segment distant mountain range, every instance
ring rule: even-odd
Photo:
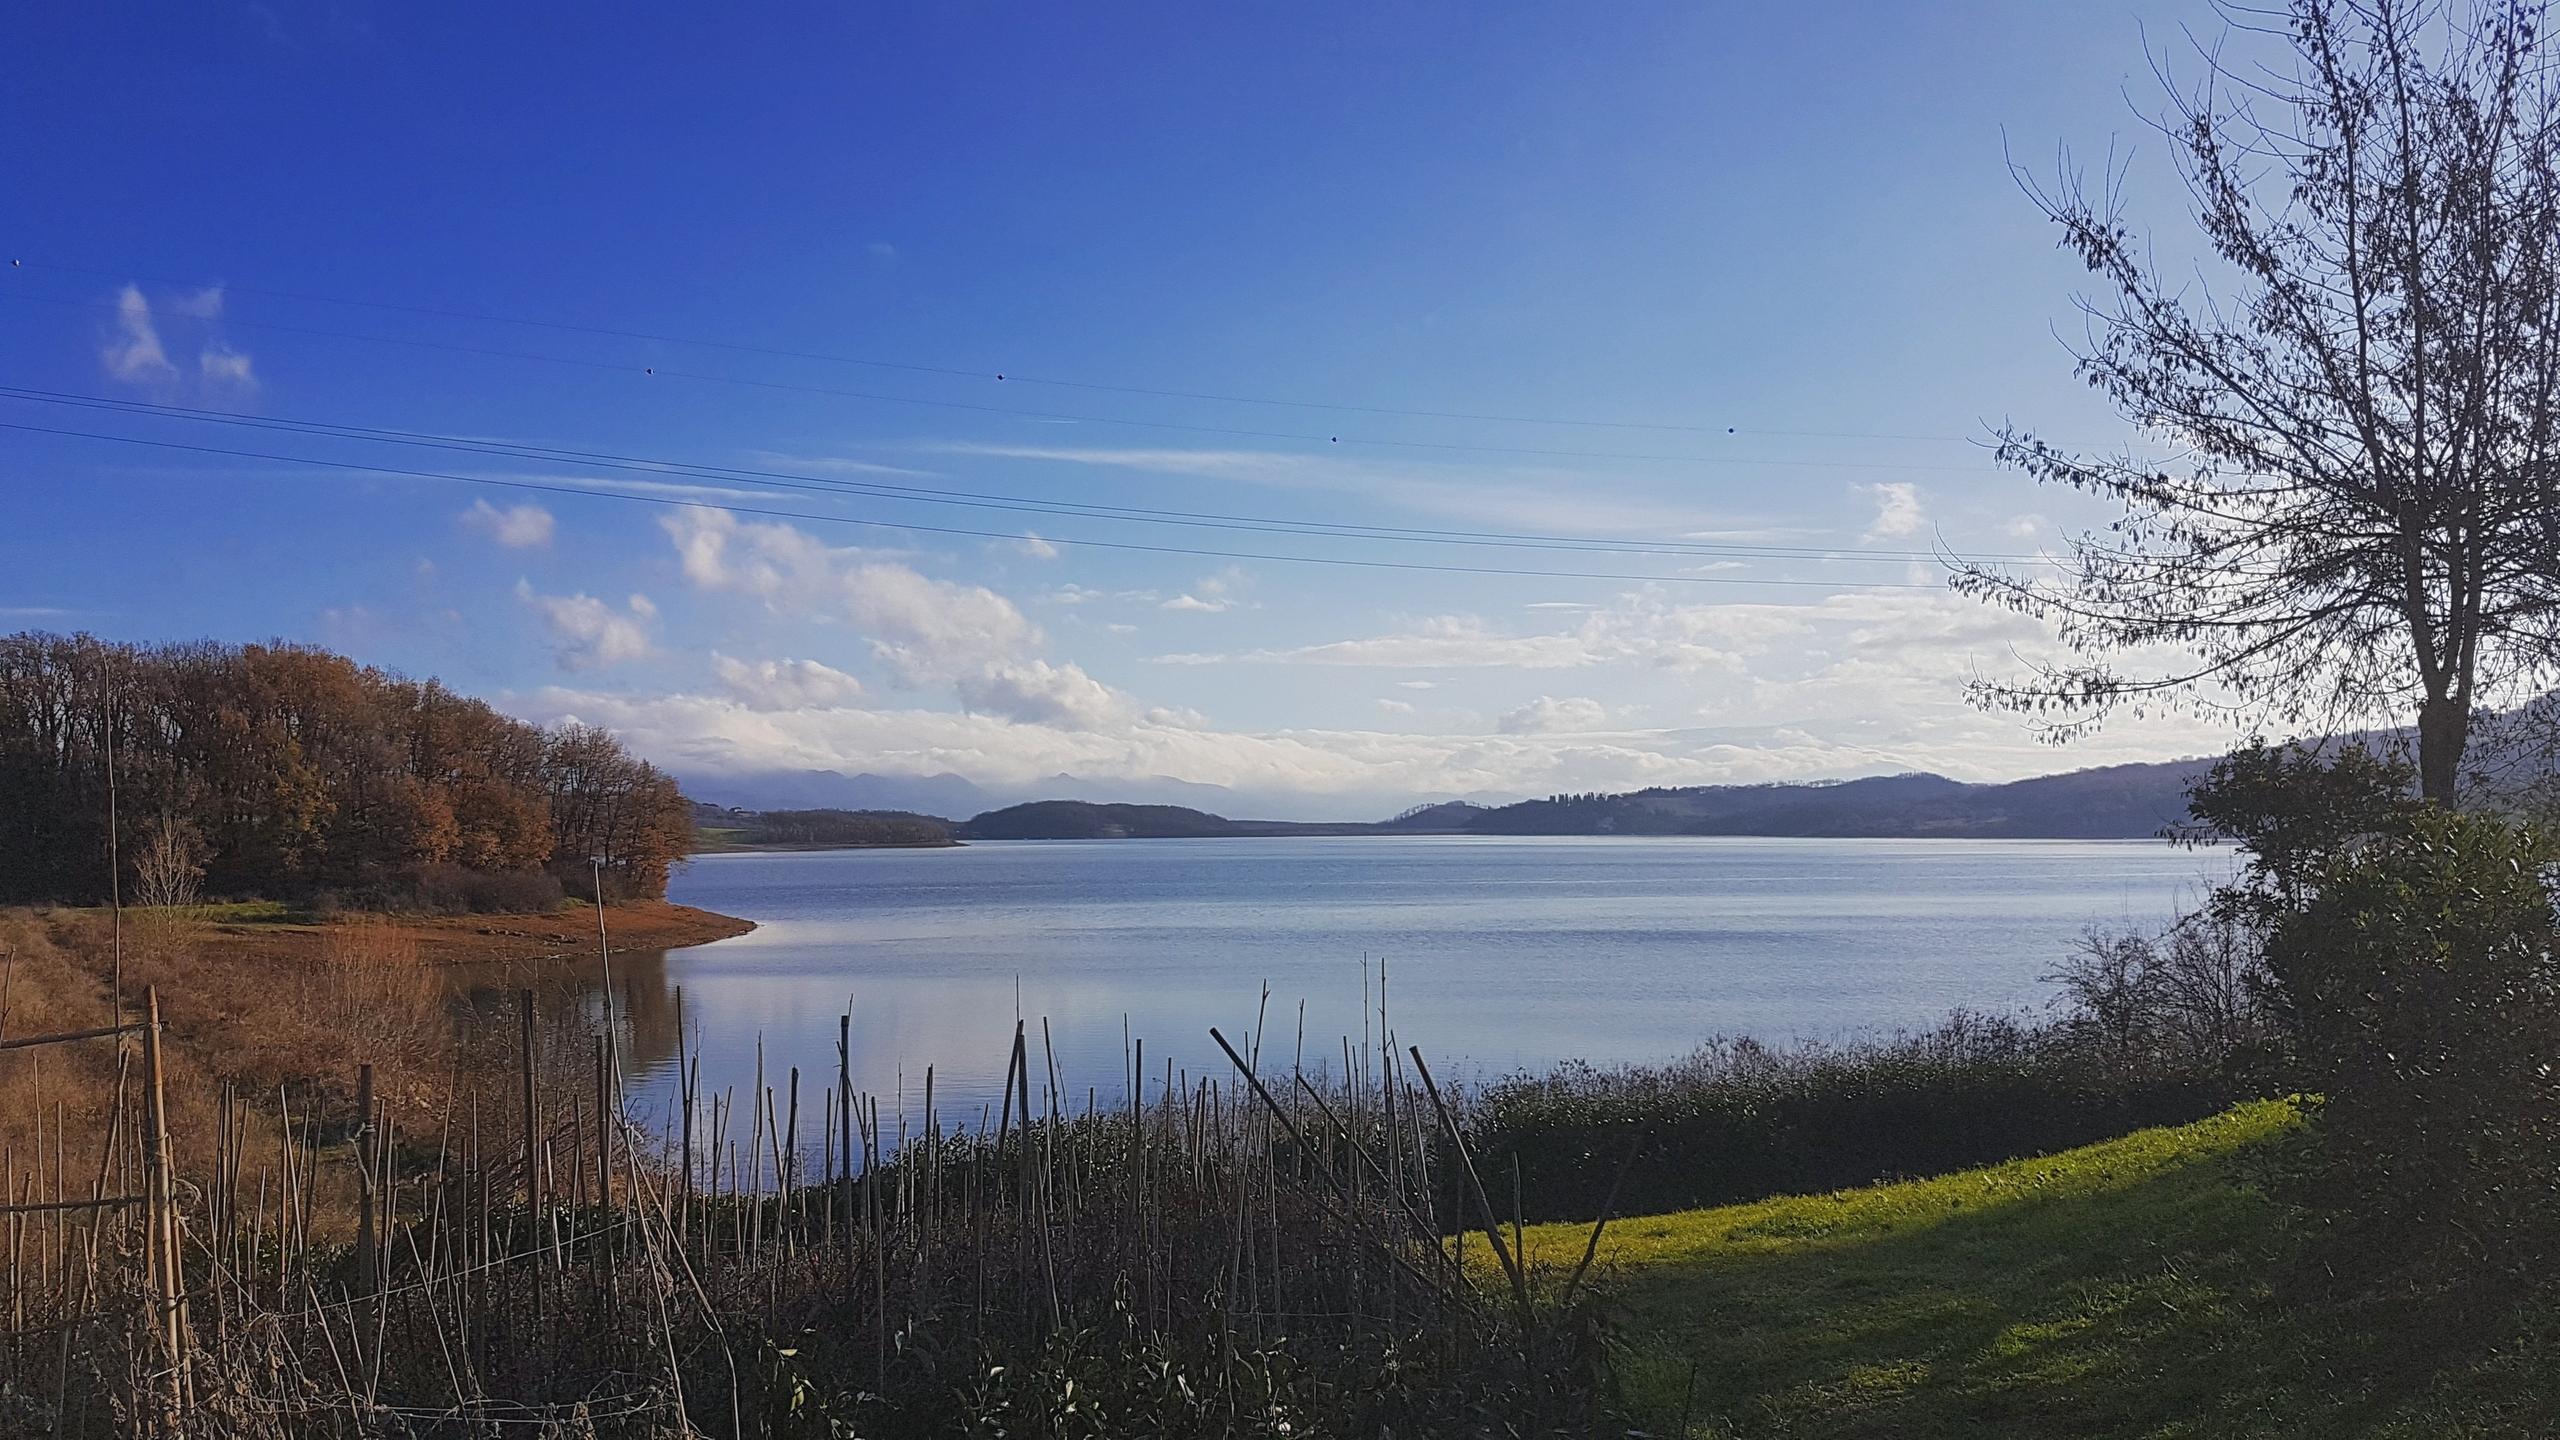
[[[1459,828],[1469,833],[1519,835],[1727,835],[1852,837],[2131,838],[2154,836],[2187,820],[2186,789],[2211,764],[2210,760],[2103,767],[1999,784],[1972,784],[1930,774],[1908,774],[1833,782],[1654,789],[1629,794],[1562,796],[1510,805],[1464,818]]]
[[[1655,788],[1630,793],[1561,795],[1494,806],[1461,799],[1420,805],[1389,819],[1317,821],[1233,818],[1195,804],[1053,796],[1018,803],[989,805],[990,794],[957,775],[780,777],[715,793],[729,804],[703,809],[729,827],[779,835],[808,833],[809,817],[785,822],[782,812],[850,812],[934,823],[957,839],[1193,838],[1325,834],[1390,834],[2053,838],[2150,838],[2187,819],[2186,789],[2212,762],[2200,760],[2118,765],[1995,784],[1964,783],[1929,773],[1826,782]],[[1166,780],[1175,791],[1228,792]],[[745,823],[759,811],[775,816],[769,826]],[[919,843],[911,828],[894,843]]]
[[[725,807],[752,811],[821,809],[969,816],[1028,801],[1070,799],[1102,802],[1177,805],[1229,814],[1290,812],[1292,818],[1306,818],[1307,806],[1322,803],[1295,796],[1261,796],[1165,777],[1136,780],[1089,780],[1063,773],[1025,785],[990,789],[955,773],[913,776],[811,770],[738,776],[678,775],[687,795]]]
[[[839,834],[894,833],[901,844],[931,844],[909,820],[935,826],[951,838],[1157,838],[1304,834],[1703,835],[1801,837],[2148,838],[2187,820],[2186,790],[2214,761],[2198,759],[2089,768],[2005,783],[1969,783],[1923,772],[1833,781],[1678,787],[1520,799],[1486,794],[1429,797],[1387,819],[1365,820],[1324,813],[1333,802],[1300,794],[1258,794],[1160,777],[1136,781],[1093,781],[1065,774],[998,792],[951,773],[918,777],[812,771],[741,777],[679,777],[700,806],[704,829],[735,833],[734,843],[759,848]],[[2476,719],[2465,774],[2484,797],[2560,788],[2560,691],[2523,706]],[[2338,736],[2338,742],[2406,752],[2412,739],[2405,727]],[[745,823],[760,811],[776,816],[771,824]]]

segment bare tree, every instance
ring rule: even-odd
[[[2019,177],[2096,279],[2077,370],[2152,440],[2184,450],[2174,462],[2071,452],[2012,425],[1997,435],[2001,462],[2116,503],[2119,519],[2072,542],[2057,579],[1996,565],[1958,565],[1958,589],[2054,622],[2074,659],[1975,687],[1980,702],[2041,715],[2066,740],[2122,708],[2180,704],[2292,727],[2416,720],[2421,792],[2440,801],[2454,794],[2476,710],[2527,692],[2552,674],[2556,491],[2554,418],[2560,382],[2560,94],[2541,34],[2546,3],[2426,0],[2296,0],[2280,12],[2224,6],[2228,43],[2288,50],[2289,66],[2242,65],[2222,46],[2200,48],[2202,80],[2183,91],[2159,70],[2172,104],[2163,120],[2217,273],[2169,273],[2125,218],[2119,169],[2094,189],[2068,168],[2050,185]]]
[[[186,908],[197,903],[206,857],[203,841],[191,823],[164,813],[145,824],[135,859],[136,898],[145,906],[166,909]]]

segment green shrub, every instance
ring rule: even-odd
[[[2300,1156],[2288,1188],[2338,1235],[2344,1256],[2444,1263],[2461,1276],[2522,1275],[2552,1255],[2560,1223],[2560,968],[2550,875],[2560,852],[2541,832],[2497,818],[2428,810],[2328,861],[2315,872],[2312,896],[2273,931],[2269,963],[2292,1006],[2295,1052],[2303,1086],[2321,1096],[2313,1111],[2313,1146]]]

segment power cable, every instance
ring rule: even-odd
[[[215,424],[653,474],[742,481],[800,491],[1037,514],[1199,528],[1478,547],[1538,549],[1580,553],[1657,555],[1690,558],[1772,558],[1871,563],[1940,560],[1941,552],[1760,545],[1739,542],[1689,541],[1632,542],[1607,538],[1403,527],[1105,505],[861,480],[830,480],[769,470],[485,440],[435,433],[362,427],[296,417],[239,414],[119,398],[0,385],[0,397],[36,403]],[[2049,564],[2048,556],[1978,555],[1967,558],[1987,562]]]
[[[222,290],[268,298],[619,339],[837,364],[897,372],[1124,395],[1389,417],[1687,434],[1764,435],[1787,437],[1970,443],[1979,437],[1880,432],[1760,429],[1745,427],[1397,407],[1338,401],[1320,401],[1167,388],[1032,375],[1006,368],[944,366],[483,312],[224,283]],[[168,286],[195,286],[199,283],[129,271],[17,259],[12,268]]]
[[[1487,454],[1530,458],[1910,473],[2000,474],[1989,466],[1870,461],[1838,461],[1606,451],[1400,439],[1332,433],[1280,431],[1030,409],[595,360],[489,347],[224,317],[224,326],[572,367],[613,374],[666,379],[1040,421],[1131,428],[1175,433],[1454,454]],[[0,300],[86,309],[96,309],[97,301],[7,293]]]
[[[352,462],[0,421],[0,429],[192,453],[295,464],[320,468],[442,481],[504,489],[830,524],[1017,542],[1025,538],[1016,532],[997,532],[584,489],[573,486]],[[1418,572],[1485,575],[1564,580],[1595,580],[1674,584],[1810,587],[1835,591],[1871,589],[1942,590],[1943,586],[1905,582],[1877,582],[1543,570],[1338,557],[1246,552],[1095,539],[1042,536],[1050,544],[1202,558]]]

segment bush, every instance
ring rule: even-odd
[[[2312,1111],[2314,1140],[2290,1179],[2294,1197],[2325,1217],[2346,1256],[2446,1264],[2452,1274],[2523,1277],[2560,1249],[2553,1196],[2560,1195],[2560,975],[2550,874],[2560,851],[2538,831],[2499,819],[2430,810],[2330,861],[2316,873],[2313,897],[2276,927],[2269,962],[2291,1003],[2301,1082],[2321,1096]]]
[[[2258,929],[2224,906],[2184,916],[2160,933],[2090,931],[2056,972],[2043,978],[2060,986],[2068,1009],[2063,1025],[2092,1049],[2103,1066],[2139,1074],[2267,1074],[2273,1065],[2272,985]]]
[[[1648,1213],[1736,1202],[1787,1193],[1813,1193],[1948,1171],[2076,1146],[2148,1126],[2193,1121],[2230,1103],[2235,1088],[2214,1068],[2126,1067],[2070,1025],[2044,1027],[1961,1011],[1933,1031],[1858,1044],[1773,1050],[1749,1040],[1717,1041],[1674,1066],[1607,1069],[1578,1065],[1488,1086],[1469,1106],[1470,1137],[1498,1206],[1506,1207],[1514,1160],[1527,1219],[1590,1219],[1601,1212],[1628,1144],[1639,1146],[1615,1206],[1616,1213]]]
[[[482,871],[451,864],[420,866],[413,877],[418,908],[434,913],[458,914],[497,913],[546,913],[559,909],[566,897],[557,878],[540,871]]]
[[[544,871],[487,871],[451,864],[425,864],[373,876],[350,891],[317,891],[305,907],[322,919],[346,910],[433,915],[494,914],[542,914],[557,910],[566,898],[560,879]]]

